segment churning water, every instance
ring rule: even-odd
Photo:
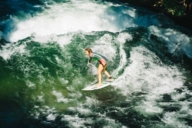
[[[0,34],[1,42],[4,39],[10,42],[0,46],[0,121],[0,127],[31,127],[82,128],[86,127],[93,128],[192,128],[192,76],[191,72],[192,44],[192,40],[190,31],[175,25],[174,23],[162,14],[158,14],[139,8],[129,5],[119,4],[110,2],[83,0],[61,1],[46,1],[41,5],[39,4],[27,5],[38,9],[35,11],[26,11],[21,9],[12,15],[7,19],[1,19],[1,25],[4,26]],[[107,70],[116,78],[114,85],[100,90],[87,92],[82,91],[81,89],[93,82],[97,82],[97,64],[93,63],[91,66],[87,67],[87,59],[83,52],[85,47],[91,47],[94,51],[102,54],[108,58],[109,62]],[[107,79],[104,75],[102,79]]]

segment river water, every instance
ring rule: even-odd
[[[156,128],[192,128],[192,70],[191,66],[192,62],[192,33],[191,31],[176,25],[168,18],[162,14],[158,14],[142,8],[135,7],[131,5],[106,1],[77,0],[65,1],[60,0],[38,1],[29,1],[9,0],[1,4],[10,7],[6,10],[2,10],[2,15],[0,26],[1,29],[0,34],[1,43],[0,48],[0,125],[1,128],[7,127],[54,128]],[[87,58],[84,53],[85,47],[91,47],[94,52],[97,52],[107,57],[109,62],[107,69],[116,79],[113,85],[100,90],[86,92],[81,89],[92,83],[97,81],[97,63],[93,62],[90,66],[87,66]],[[107,79],[104,75],[102,79]]]

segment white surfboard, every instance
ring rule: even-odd
[[[95,90],[103,88],[108,86],[111,85],[112,82],[108,82],[107,81],[103,82],[101,86],[95,86],[95,84],[90,86],[88,86],[82,89],[82,90],[87,91]]]

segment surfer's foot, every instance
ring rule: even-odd
[[[112,77],[110,77],[106,80],[110,82],[114,80],[114,78]]]
[[[98,87],[102,85],[103,84],[99,83],[94,86],[97,87]]]

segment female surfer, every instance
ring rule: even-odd
[[[92,60],[96,60],[99,61],[98,70],[98,84],[97,82],[96,86],[101,86],[102,84],[102,76],[101,74],[103,71],[108,78],[108,81],[113,81],[113,79],[110,75],[106,70],[107,62],[108,61],[107,58],[97,53],[93,52],[92,51],[90,48],[86,48],[85,50],[85,54],[89,57],[89,60],[87,65],[88,65],[90,64]]]

